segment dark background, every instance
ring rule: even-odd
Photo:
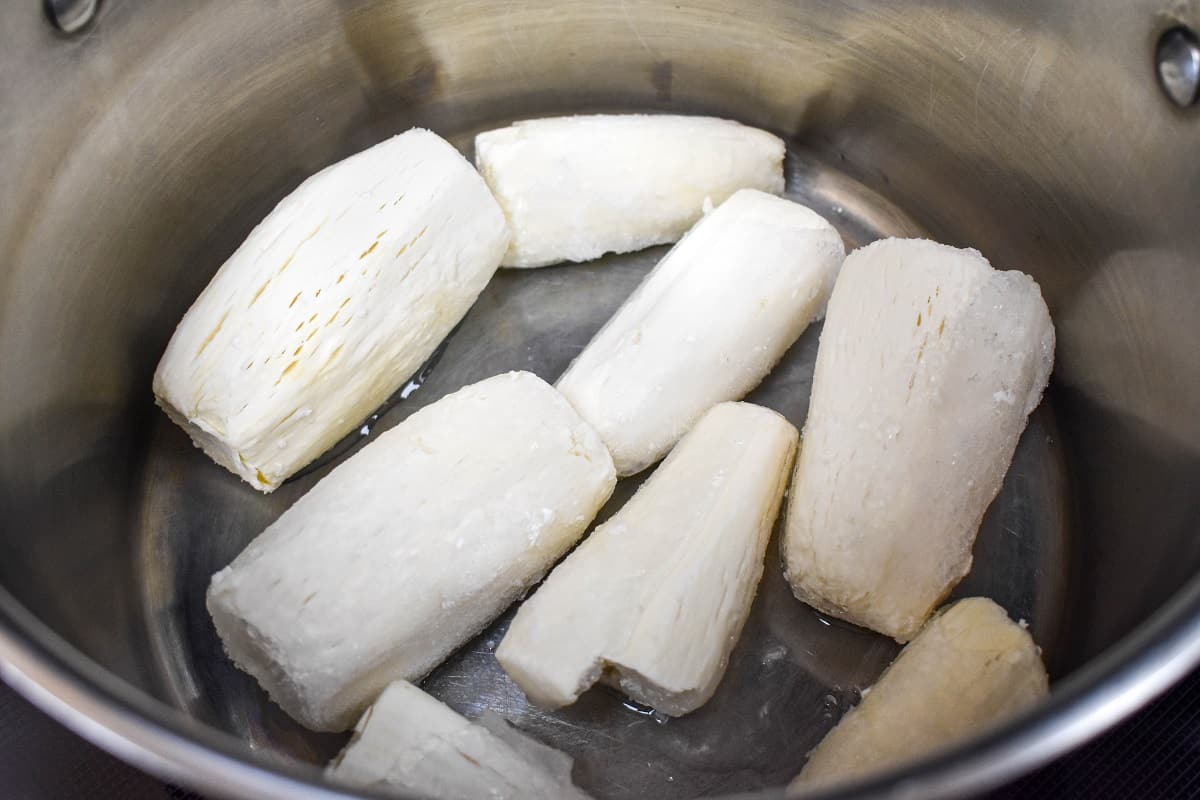
[[[1076,752],[1014,784],[988,796],[987,800],[1015,798],[1126,798],[1133,800],[1173,800],[1177,798],[1200,798],[1200,671],[1121,726]],[[192,793],[166,785],[127,766],[59,726],[10,689],[0,683],[0,799],[15,800],[202,800]]]

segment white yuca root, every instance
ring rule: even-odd
[[[550,709],[571,703],[598,679],[615,685],[637,700],[673,717],[689,713],[704,704],[715,691],[750,609],[763,568],[764,554],[783,494],[798,437],[797,429],[773,411],[745,403],[722,403],[709,411],[625,506],[601,526],[559,566],[517,614],[496,653],[497,660],[532,701]]]
[[[513,236],[503,263],[509,267],[536,267],[566,261],[586,261],[610,252],[628,252],[675,241],[701,216],[706,202],[717,205],[741,188],[753,188],[778,194],[783,191],[784,142],[771,134],[724,119],[660,115],[597,115],[528,120],[476,136],[476,163],[506,213]]]
[[[228,567],[213,576],[207,606],[231,659],[258,680],[284,710],[311,729],[344,730],[387,683],[398,679],[417,680],[488,623],[534,583],[578,539],[611,492],[616,481],[611,459],[597,435],[550,386],[530,373],[507,373],[469,386],[421,410],[341,464],[270,526]]]
[[[719,402],[738,399],[757,385],[808,325],[821,316],[845,254],[841,237],[829,223],[805,206],[753,190],[740,191],[704,218],[661,261],[558,380],[557,387],[596,429],[609,447],[620,476],[637,473],[662,458],[707,409]]]
[[[848,256],[831,298],[817,357],[809,412],[788,505],[783,552],[787,576],[797,596],[818,609],[904,641],[913,636],[938,602],[970,570],[972,546],[984,512],[999,490],[1028,416],[1039,402],[1053,364],[1054,328],[1037,284],[1025,273],[995,271],[979,253],[920,240],[881,240]]]
[[[588,796],[571,783],[572,758],[517,732],[498,716],[488,713],[473,723],[410,683],[400,681],[390,684],[360,719],[350,742],[325,772],[332,781],[363,790],[392,791],[434,800],[582,800]]]
[[[428,130],[414,129],[339,162],[309,178],[279,203],[221,268],[182,320],[159,363],[152,386],[158,402],[211,458],[262,491],[269,492],[358,425],[425,361],[471,306],[496,270],[509,240],[503,214],[477,172],[450,145]]]
[[[890,666],[854,709],[850,710],[814,750],[792,787],[811,788],[895,766],[966,738],[1032,704],[1047,693],[1048,682],[1039,651],[1028,632],[1011,621],[1004,610],[986,598],[969,598],[958,602],[933,617]]]

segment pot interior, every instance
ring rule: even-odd
[[[324,762],[346,738],[303,731],[224,658],[203,604],[208,578],[341,458],[412,412],[467,383],[514,368],[554,380],[664,251],[660,249],[573,266],[501,273],[421,375],[328,457],[268,497],[211,464],[152,404],[149,378],[175,324],[221,263],[279,199],[317,169],[413,125],[428,126],[470,154],[473,133],[527,116],[627,110],[718,114],[772,130],[788,139],[788,193],[835,222],[850,249],[882,236],[924,236],[981,250],[998,268],[1020,268],[1039,280],[1059,332],[1056,372],[977,539],[974,568],[954,596],[988,595],[1028,622],[1055,679],[1070,674],[1137,626],[1183,586],[1200,565],[1199,418],[1200,336],[1195,115],[1176,111],[1158,91],[1149,57],[1158,33],[1171,23],[1142,2],[1012,8],[1010,3],[668,3],[305,3],[105,5],[94,25],[72,39],[53,32],[33,10],[5,12],[0,59],[24,66],[0,105],[0,244],[6,256],[0,286],[0,492],[9,519],[0,537],[0,586],[87,657],[158,699],[248,743],[260,758]],[[508,614],[432,673],[423,686],[468,715],[488,707],[577,758],[577,781],[600,797],[688,797],[778,786],[896,653],[891,641],[825,618],[793,599],[781,576],[776,542],[749,622],[716,697],[698,713],[670,721],[600,688],[558,713],[532,708],[493,660]],[[803,425],[820,327],[815,325],[751,398]],[[600,518],[612,512],[636,487],[627,479]]]

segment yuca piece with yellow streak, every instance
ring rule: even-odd
[[[977,251],[957,249],[929,241],[890,239],[862,247],[847,258],[833,292],[818,351],[808,417],[788,504],[783,550],[786,574],[798,598],[823,611],[907,642],[937,604],[970,569],[972,547],[984,513],[1000,489],[1028,416],[1039,403],[1053,365],[1055,332],[1037,283],[1023,272],[994,270]]]
[[[509,240],[503,214],[480,177],[453,147],[428,130],[413,129],[320,171],[282,200],[220,269],[179,324],[154,374],[153,388],[157,401],[212,459],[265,493],[271,491],[361,423],[416,371],[470,308],[497,268]]]

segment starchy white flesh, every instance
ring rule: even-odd
[[[1003,609],[984,597],[961,600],[931,619],[861,700],[816,747],[792,787],[813,787],[899,765],[961,740],[1025,708],[1047,693],[1047,677],[1038,649],[1027,631],[1010,620]]]
[[[597,435],[548,384],[529,373],[507,373],[469,386],[417,412],[332,471],[212,579],[207,605],[230,658],[258,680],[284,710],[311,729],[341,730],[352,725],[363,708],[393,679],[418,680],[513,602],[578,539],[613,489],[615,477],[611,459]]]
[[[609,447],[620,475],[635,474],[662,458],[703,413],[718,402],[739,399],[757,385],[812,321],[821,316],[845,254],[842,239],[829,223],[805,206],[753,190],[740,191],[704,218],[661,261],[558,380],[558,388],[596,429]]]
[[[327,769],[329,779],[363,790],[400,792],[407,796],[445,800],[581,800],[588,797],[571,783],[572,758],[519,733],[495,714],[486,714],[473,723],[410,683],[399,681],[389,685],[359,721],[349,744]]]
[[[972,544],[986,509],[999,490],[1028,416],[1039,402],[1053,364],[1054,328],[1037,284],[1025,273],[997,271],[975,250],[959,250],[924,240],[884,240],[855,251],[846,260],[830,301],[817,358],[809,412],[789,500],[783,551],[787,576],[797,596],[817,609],[904,641],[912,637],[942,597],[970,570]]]
[[[717,118],[658,115],[593,115],[530,120],[480,134],[476,139],[476,163],[507,216],[513,236],[503,263],[513,267],[537,267],[565,261],[586,261],[610,252],[628,252],[675,241],[699,219],[706,202],[717,205],[741,188],[753,188],[777,194],[783,192],[783,141],[767,132]]]
[[[354,428],[415,372],[466,313],[497,268],[508,241],[503,214],[477,172],[447,143],[430,131],[413,129],[335,164],[309,178],[279,203],[221,268],[181,321],[155,372],[153,387],[158,402],[211,458],[262,491],[269,492]]]
[[[774,411],[744,403],[722,403],[709,411],[625,506],[599,528],[559,566],[517,614],[496,653],[498,661],[532,701],[550,709],[571,703],[598,679],[616,685],[634,699],[673,717],[689,713],[704,704],[715,691],[750,609],[763,568],[764,554],[785,488],[798,436],[796,429]]]

